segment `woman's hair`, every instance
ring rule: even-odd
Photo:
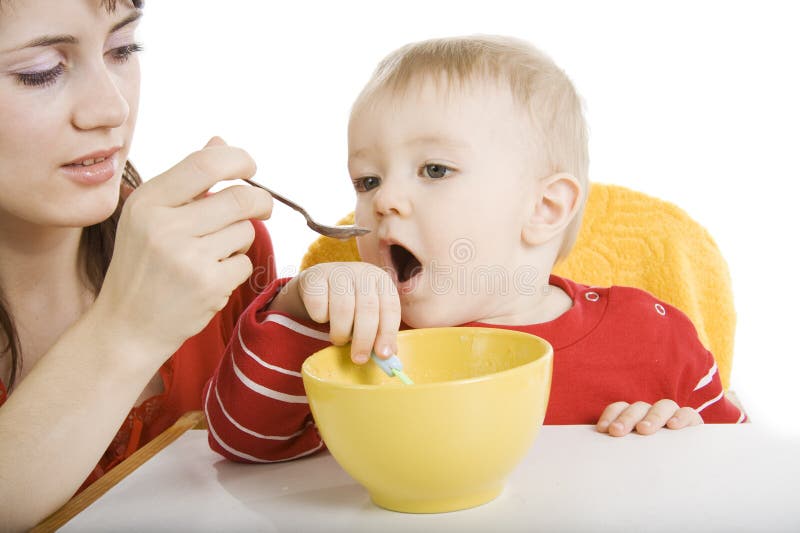
[[[99,0],[99,4],[103,7],[105,7],[108,12],[113,12],[116,8],[117,0]],[[144,6],[144,0],[129,0],[130,2],[135,8],[140,9]],[[0,0],[0,9],[5,1],[7,3],[14,0]]]
[[[386,90],[395,94],[405,92],[423,77],[438,83],[445,82],[449,88],[460,88],[477,79],[488,78],[508,86],[517,102],[529,111],[529,115],[541,138],[549,173],[565,172],[574,176],[580,183],[584,192],[581,196],[578,213],[566,231],[559,253],[559,259],[565,258],[576,239],[588,190],[588,134],[581,100],[569,78],[549,57],[524,40],[503,36],[479,35],[475,36],[434,39],[408,44],[389,54],[380,63],[353,106],[354,111],[372,102],[376,96]]]
[[[80,245],[80,255],[84,265],[86,278],[89,282],[95,294],[99,293],[113,253],[117,226],[124,202],[130,192],[142,183],[139,174],[130,162],[126,162],[123,174],[119,201],[114,213],[103,222],[84,228]],[[10,391],[22,366],[21,347],[13,318],[6,306],[0,286],[0,330],[6,341],[5,346],[0,345],[0,354],[9,354],[11,359],[11,368],[6,389]],[[116,0],[100,0],[100,4],[110,12],[116,8]],[[145,0],[132,0],[132,5],[138,9],[143,6]],[[1,9],[4,0],[0,0]],[[6,376],[0,376],[1,380]]]

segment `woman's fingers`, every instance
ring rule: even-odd
[[[144,184],[132,193],[125,203],[117,230],[114,253],[97,304],[104,308],[110,322],[122,331],[135,328],[137,336],[151,338],[159,353],[172,353],[188,337],[203,328],[215,313],[225,305],[230,295],[252,272],[250,260],[244,253],[252,242],[255,233],[248,219],[267,215],[272,204],[269,196],[247,187],[236,187],[205,198],[196,199],[218,181],[252,176],[256,165],[245,151],[223,145],[221,140],[214,139],[203,149],[192,154],[170,170]]]
[[[243,220],[230,225],[220,230],[200,238],[202,254],[207,254],[212,259],[223,260],[235,254],[242,253],[246,253],[249,249],[255,237],[255,230],[252,223],[248,220]]]
[[[253,267],[251,260],[246,254],[236,254],[219,262],[218,271],[220,282],[220,290],[218,292],[221,296],[219,303],[215,306],[217,311],[221,310],[227,303],[231,293],[240,285],[246,281],[252,273]]]
[[[203,236],[220,230],[236,222],[251,218],[264,219],[270,216],[272,209],[272,199],[268,192],[249,185],[240,185],[228,187],[220,191],[180,207],[176,210],[186,223],[192,234],[196,236]]]
[[[186,204],[204,193],[219,181],[249,178],[256,173],[256,163],[244,150],[226,145],[210,145],[190,155],[166,172],[144,183],[140,188],[139,196],[145,195],[156,205],[175,207]]]

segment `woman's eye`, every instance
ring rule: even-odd
[[[111,56],[114,61],[121,63],[128,61],[132,55],[139,52],[143,50],[143,47],[137,43],[133,43],[128,45],[112,49],[108,52]]]
[[[30,72],[23,72],[14,74],[20,84],[30,87],[45,87],[52,84],[64,73],[66,68],[62,62],[49,70]],[[141,45],[137,43],[127,45],[107,51],[113,61],[119,63],[124,63],[128,61],[133,54],[139,52],[143,49]]]
[[[428,164],[424,166],[424,171],[427,176],[433,179],[439,179],[444,177],[453,170],[443,165],[437,164]]]
[[[42,87],[47,86],[55,82],[60,75],[64,72],[65,68],[63,64],[60,63],[49,70],[32,72],[25,72],[16,74],[17,81],[24,86],[35,87]]]
[[[354,187],[357,192],[366,192],[375,188],[380,185],[380,178],[372,176],[367,177],[359,178],[353,180]]]

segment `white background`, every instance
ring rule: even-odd
[[[148,0],[139,36],[143,43],[143,90],[138,130],[132,158],[146,178],[159,174],[216,135],[248,150],[260,165],[257,179],[303,204],[319,221],[333,223],[353,208],[354,196],[346,171],[346,126],[350,105],[379,60],[392,49],[411,41],[449,35],[498,32],[527,39],[549,54],[569,74],[585,101],[590,130],[591,180],[631,187],[678,204],[710,231],[730,264],[738,319],[732,388],[738,393],[753,421],[800,434],[800,404],[794,391],[798,382],[798,304],[800,293],[795,279],[797,234],[800,104],[798,16],[790,2],[616,2],[398,1],[270,2],[236,0]],[[297,214],[277,203],[269,227],[274,239],[280,275],[294,274],[308,245],[316,238]]]

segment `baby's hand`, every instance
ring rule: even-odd
[[[328,323],[331,342],[337,346],[352,341],[351,356],[355,363],[362,364],[368,362],[373,349],[380,356],[387,357],[397,353],[397,333],[400,327],[401,313],[398,292],[390,276],[377,266],[362,262],[340,262],[336,263],[321,263],[309,268],[293,279],[270,305],[271,310],[283,311],[299,318],[306,318],[319,323]]]
[[[631,404],[624,402],[616,402],[609,405],[601,415],[596,427],[599,432],[618,437],[626,435],[635,429],[637,433],[644,435],[652,434],[662,427],[666,427],[670,429],[681,429],[685,427],[698,425],[704,423],[698,412],[691,408],[687,407],[680,408],[673,400],[663,399],[652,405],[644,402],[638,402]]]

